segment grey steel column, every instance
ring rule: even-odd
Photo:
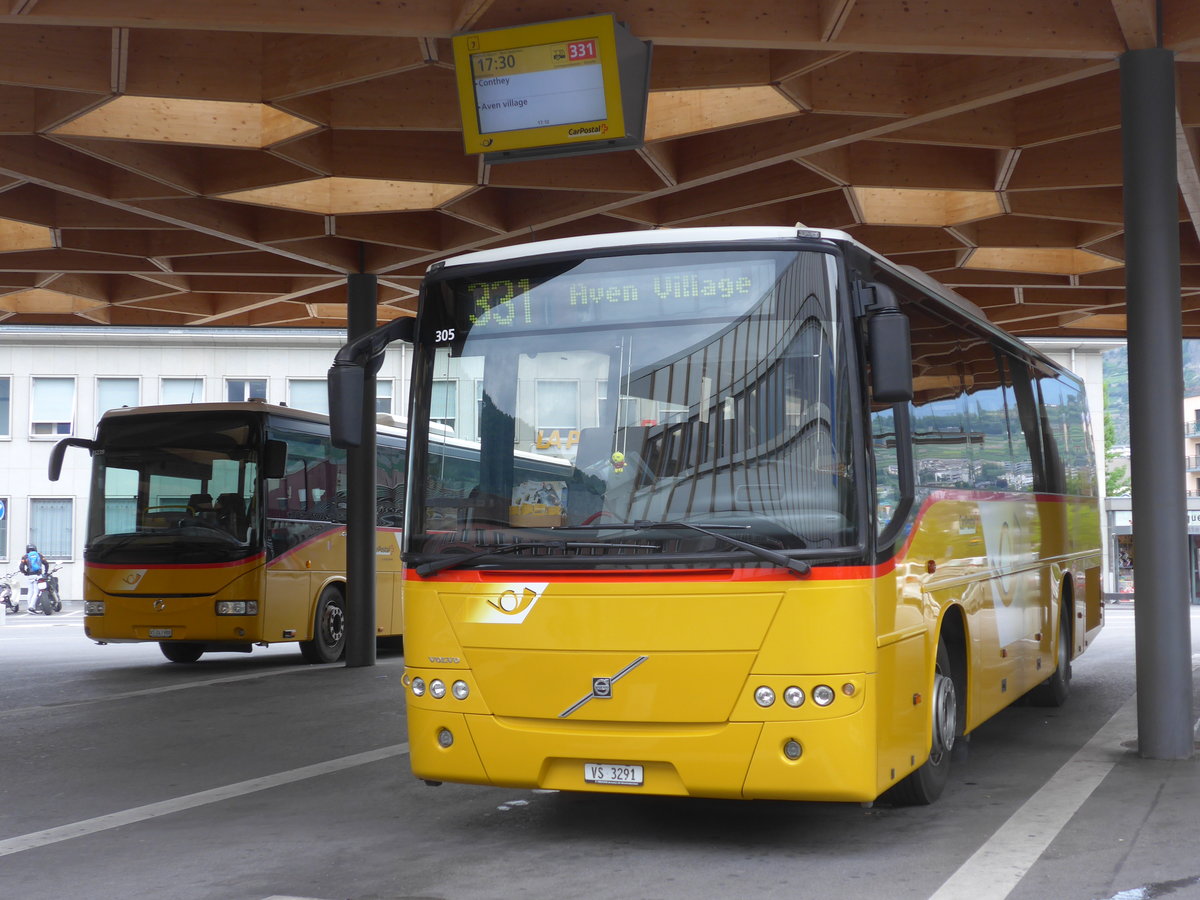
[[[376,380],[374,367],[368,365],[365,372],[362,410],[363,432],[360,447],[348,449],[347,580],[347,638],[345,659],[347,667],[373,666],[376,662],[376,569],[375,558],[376,514]],[[348,341],[375,329],[377,320],[377,277],[372,274],[349,274],[348,279]]]
[[[1191,650],[1189,612],[1189,565],[1184,474],[1182,354],[1174,54],[1161,48],[1126,52],[1120,60],[1122,120],[1133,519],[1136,548],[1136,662],[1139,754],[1152,759],[1185,759],[1193,756]]]

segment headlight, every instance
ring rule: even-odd
[[[818,706],[825,707],[830,705],[835,700],[835,694],[833,689],[826,685],[817,685],[812,692],[812,699]]]
[[[792,686],[786,689],[783,696],[786,704],[793,708],[798,708],[804,704],[805,700],[805,693],[800,687]]]
[[[225,600],[216,602],[216,615],[221,616],[234,616],[257,615],[258,611],[258,602],[253,600]]]
[[[426,692],[426,684],[423,678],[417,677],[412,680],[411,689],[415,697],[422,697]]]
[[[456,680],[452,686],[452,693],[456,700],[465,700],[469,695],[469,688],[466,682],[461,680]]]
[[[442,699],[446,693],[446,684],[440,679],[435,679],[429,683],[429,691],[431,696],[435,699]]]
[[[103,616],[105,613],[105,601],[87,601],[84,606],[85,616]]]
[[[769,686],[761,686],[756,689],[754,696],[755,702],[760,706],[764,708],[772,706],[775,701],[775,693]]]

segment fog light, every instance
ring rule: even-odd
[[[103,616],[105,613],[105,601],[86,601],[84,609],[86,616]]]
[[[791,686],[786,689],[784,695],[784,700],[787,705],[793,708],[797,708],[803,705],[805,701],[805,694],[803,690],[795,686]]]
[[[445,728],[440,728],[437,734],[438,745],[444,749],[451,747],[454,742],[454,738],[451,732]]]
[[[425,696],[426,688],[425,681],[419,677],[413,679],[411,687],[414,696],[419,697]]]
[[[818,706],[825,707],[830,705],[835,700],[835,694],[832,688],[826,685],[817,685],[812,692],[812,699]]]
[[[772,706],[775,701],[775,692],[769,687],[765,686],[761,686],[756,689],[754,696],[755,702],[760,706],[764,708]]]
[[[469,694],[469,688],[466,682],[461,680],[453,682],[452,689],[452,693],[456,700],[465,700]]]
[[[446,694],[446,685],[441,679],[433,679],[429,685],[429,694],[435,699],[442,699]]]
[[[790,739],[783,745],[783,751],[786,758],[793,761],[798,760],[801,756],[803,751],[799,742],[794,739]]]

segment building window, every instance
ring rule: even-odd
[[[10,376],[4,376],[0,378],[0,438],[11,438],[10,402],[11,380]]]
[[[126,407],[133,407],[140,404],[140,380],[136,378],[110,378],[102,377],[97,379],[96,386],[96,421],[108,410]]]
[[[75,381],[73,377],[33,377],[32,382],[30,419],[31,425],[30,436],[58,436],[71,434],[73,429]]]
[[[9,519],[10,501],[10,497],[0,497],[0,560],[8,561],[8,538],[7,527]]]
[[[435,380],[432,385],[432,390],[430,412],[430,421],[442,424],[451,429],[455,429],[457,417],[457,382],[450,380]]]
[[[536,428],[541,431],[572,430],[579,428],[579,382],[563,380],[538,380],[537,385],[537,415]]]
[[[160,404],[180,404],[204,402],[204,380],[200,378],[163,378],[160,387]]]
[[[54,560],[72,559],[73,535],[73,498],[32,498],[30,502],[30,523],[29,542],[37,546],[43,555]]]
[[[318,413],[327,415],[329,410],[327,381],[323,379],[288,379],[289,406]]]
[[[228,379],[226,383],[227,387],[227,400],[234,402],[240,402],[255,399],[267,400],[267,379]]]
[[[393,415],[393,381],[390,379],[382,379],[377,381],[376,390],[376,412],[380,414]]]

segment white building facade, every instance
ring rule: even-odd
[[[101,327],[0,326],[0,574],[15,571],[28,543],[34,543],[49,559],[69,563],[59,576],[64,599],[80,599],[83,591],[82,566],[91,460],[85,451],[69,448],[60,480],[51,483],[47,473],[50,450],[63,436],[94,437],[98,419],[108,409],[124,406],[257,399],[327,413],[326,373],[346,335],[341,329],[120,329]],[[399,344],[388,352],[378,376],[378,412],[402,416],[406,406],[409,356]]]

